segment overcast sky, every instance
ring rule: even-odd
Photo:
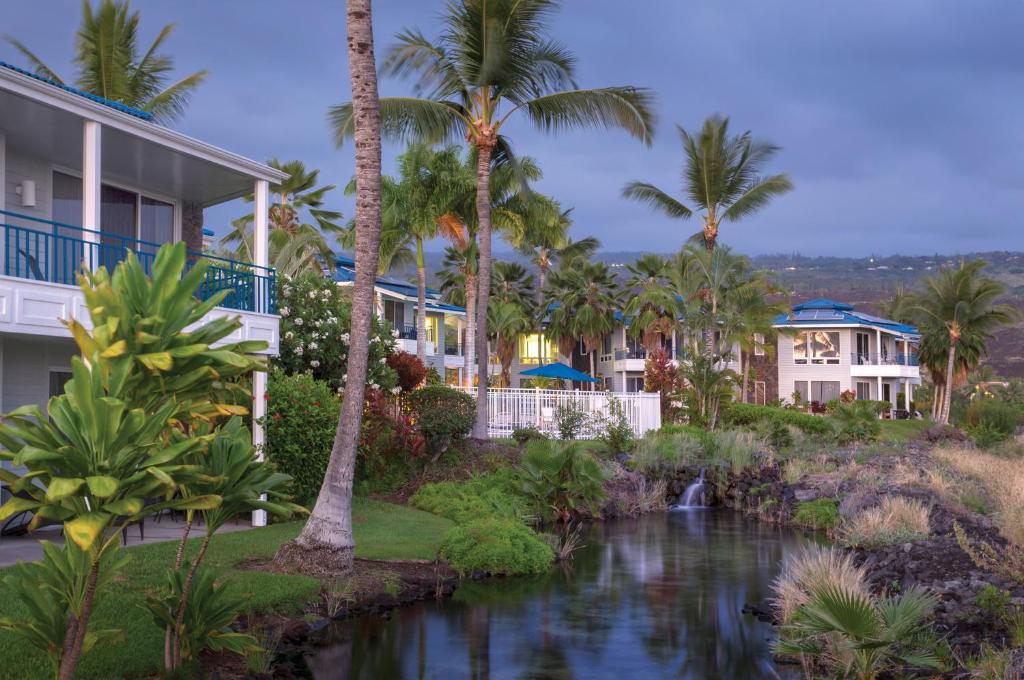
[[[859,0],[855,2],[789,0],[568,0],[552,24],[552,35],[570,47],[579,58],[578,79],[583,86],[632,85],[651,87],[657,94],[658,130],[650,149],[618,132],[588,131],[550,136],[519,125],[507,129],[519,153],[537,158],[545,175],[538,188],[575,208],[575,236],[598,235],[607,250],[675,250],[699,225],[670,220],[619,197],[625,181],[648,180],[678,196],[682,160],[675,124],[691,129],[715,111],[731,117],[734,130],[746,130],[783,147],[769,171],[789,173],[797,188],[752,219],[722,226],[722,240],[743,252],[842,255],[1024,250],[1024,39],[1024,0]],[[298,158],[319,169],[325,181],[343,186],[353,172],[352,148],[333,149],[325,116],[329,105],[349,100],[343,0],[136,0],[146,43],[165,22],[179,25],[166,47],[182,74],[206,67],[211,73],[176,129],[252,158]],[[80,0],[6,1],[1,30],[25,43],[70,80],[73,33],[80,20]],[[374,7],[378,55],[404,26],[437,36],[443,0],[377,0]],[[220,231],[241,209],[233,206],[208,211],[207,226]],[[407,82],[382,80],[382,95],[409,93]],[[353,204],[336,191],[330,203],[350,217]],[[3,43],[0,59],[24,66],[23,59]],[[391,167],[397,148],[385,147],[385,170]]]

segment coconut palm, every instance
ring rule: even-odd
[[[388,137],[412,136],[433,141],[465,138],[477,153],[477,211],[479,243],[479,275],[477,346],[479,371],[487,369],[487,317],[491,263],[490,172],[497,163],[515,163],[510,143],[503,135],[505,125],[518,111],[537,127],[549,131],[587,127],[620,128],[649,145],[652,135],[651,93],[629,85],[581,90],[574,79],[575,60],[568,48],[547,37],[548,20],[559,4],[556,0],[454,0],[448,4],[444,17],[445,30],[435,43],[414,29],[398,34],[398,44],[387,53],[382,69],[385,74],[415,78],[417,91],[425,96],[386,98],[381,101],[382,127]],[[332,108],[330,116],[338,143],[352,133],[353,111],[351,103]],[[487,428],[487,386],[481,383],[477,397],[477,420],[473,434],[485,439]]]
[[[635,181],[628,183],[622,192],[624,196],[647,204],[673,218],[689,219],[695,210],[702,210],[703,229],[701,235],[706,248],[712,251],[716,243],[720,224],[725,221],[736,221],[757,212],[778,196],[791,190],[793,186],[787,175],[778,174],[765,177],[761,174],[764,166],[779,149],[774,145],[754,140],[749,131],[737,136],[729,136],[728,119],[715,115],[706,119],[696,137],[677,125],[684,152],[683,192],[694,207],[690,207],[650,183]]]
[[[640,257],[635,263],[626,266],[631,275],[626,284],[628,295],[623,312],[629,320],[627,331],[632,337],[640,340],[645,349],[649,352],[660,346],[662,337],[671,333],[675,325],[679,305],[675,294],[668,284],[668,265],[662,257],[651,254]]]
[[[518,339],[521,334],[529,331],[533,323],[529,308],[517,302],[505,302],[498,298],[492,298],[489,313],[489,329],[495,342],[496,354],[501,366],[501,386],[509,388],[511,381],[511,364],[514,357]]]
[[[726,344],[739,346],[739,372],[741,379],[740,400],[746,404],[748,397],[750,356],[759,348],[769,355],[773,350],[778,331],[774,327],[775,318],[788,312],[788,306],[781,301],[773,302],[772,297],[782,292],[759,272],[754,272],[749,279],[726,291],[724,298],[723,333],[727,337]]]
[[[83,18],[77,33],[74,62],[77,68],[74,86],[85,91],[150,113],[155,120],[162,122],[174,120],[182,115],[191,95],[208,74],[206,70],[197,71],[173,83],[168,83],[174,60],[159,50],[174,30],[174,24],[165,25],[146,50],[140,50],[138,34],[140,19],[139,12],[131,12],[129,1],[102,0],[96,9],[87,1],[83,3]],[[66,83],[63,79],[22,43],[11,37],[6,37],[7,41],[25,57],[36,74],[60,84]]]
[[[998,327],[1012,322],[1017,315],[1013,309],[995,302],[1006,290],[1002,284],[980,274],[987,264],[981,260],[973,260],[953,269],[943,269],[938,274],[924,278],[924,289],[916,308],[920,316],[922,333],[921,354],[934,367],[942,357],[945,361],[941,400],[936,415],[936,421],[943,424],[948,423],[950,406],[958,357],[973,364],[963,366],[968,369],[975,365],[985,353],[985,345]]]
[[[335,189],[335,185],[317,186],[319,170],[306,168],[303,162],[298,160],[282,162],[273,157],[266,164],[288,174],[284,181],[270,186],[271,201],[268,210],[268,224],[269,258],[279,271],[293,275],[307,271],[318,273],[325,267],[334,269],[334,253],[328,242],[328,236],[340,237],[345,229],[337,223],[342,213],[323,208],[325,195]],[[249,213],[233,221],[231,231],[221,239],[221,245],[234,248],[233,256],[252,261],[253,255],[253,214]],[[250,194],[244,198],[248,202],[253,202],[254,196]]]
[[[590,375],[596,374],[595,355],[599,351],[604,336],[612,332],[616,324],[616,315],[621,306],[618,288],[610,268],[606,263],[577,261],[572,268],[560,269],[551,276],[545,298],[557,302],[550,311],[546,335],[558,343],[562,354],[569,354],[576,339],[581,339],[590,361]]]
[[[502,261],[495,261],[492,273],[492,298],[505,303],[512,303],[528,309],[533,308],[534,279],[524,266],[516,262]]]
[[[354,538],[352,532],[352,484],[365,395],[370,333],[372,329],[375,279],[377,270],[381,227],[381,148],[380,119],[370,0],[346,0],[346,16],[349,71],[353,95],[352,114],[355,140],[356,200],[355,278],[351,311],[351,333],[347,377],[334,442],[324,479],[314,509],[298,537],[280,548],[276,559],[299,564],[304,568],[330,572],[346,572],[352,569],[354,554]]]
[[[585,258],[591,257],[601,244],[596,238],[588,237],[574,242],[569,236],[568,231],[572,223],[570,215],[572,209],[562,210],[559,204],[551,198],[535,193],[525,230],[512,240],[514,246],[527,255],[538,270],[538,284],[536,288],[536,303],[540,304],[548,273],[555,265],[578,257]]]

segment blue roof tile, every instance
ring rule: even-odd
[[[152,114],[143,110],[65,85],[22,68],[0,61],[0,67],[19,73],[70,93],[144,120],[149,121],[153,118]]]

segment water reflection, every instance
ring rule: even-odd
[[[389,678],[497,680],[512,679],[675,678],[685,680],[794,678],[797,674],[777,668],[770,662],[770,628],[740,613],[744,603],[758,602],[769,595],[770,583],[784,554],[805,540],[791,532],[747,521],[728,511],[695,511],[654,515],[595,526],[569,568],[557,568],[540,578],[499,580],[462,586],[451,601],[421,604],[395,611],[391,617],[364,617],[335,624],[327,633],[322,648],[307,660],[316,680]]]

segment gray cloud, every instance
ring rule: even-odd
[[[851,3],[805,0],[637,0],[567,1],[551,31],[578,54],[583,85],[632,84],[654,87],[658,95],[659,132],[650,150],[617,132],[581,132],[551,137],[517,124],[509,129],[520,153],[538,158],[546,174],[539,187],[574,208],[579,235],[595,234],[611,249],[674,250],[697,225],[674,222],[618,197],[625,181],[642,178],[677,193],[681,158],[673,125],[696,126],[713,111],[731,115],[735,129],[747,129],[784,147],[771,170],[789,172],[798,188],[758,216],[723,229],[724,240],[742,251],[847,254],[1024,249],[1024,233],[1018,216],[1024,206],[1024,77],[1020,28],[1024,22],[1024,3],[1013,0],[867,0]],[[325,180],[342,185],[352,173],[352,151],[333,149],[324,117],[328,105],[348,99],[343,3],[323,0],[298,2],[181,0],[174,3],[137,0],[147,37],[165,22],[180,24],[168,46],[182,72],[208,67],[212,73],[179,126],[184,132],[255,158],[300,158],[321,170]],[[80,7],[78,0],[53,0],[45,4],[17,3],[5,8],[5,28],[67,74]],[[395,0],[375,3],[377,42],[384,48],[398,29],[412,25],[436,36],[442,1]],[[210,226],[221,227],[243,208],[228,206],[209,212]],[[385,81],[383,94],[408,92],[406,83]],[[21,63],[19,57],[3,44],[0,59]],[[337,192],[335,204],[349,215],[352,204]],[[384,160],[389,164],[400,149],[387,148]]]

